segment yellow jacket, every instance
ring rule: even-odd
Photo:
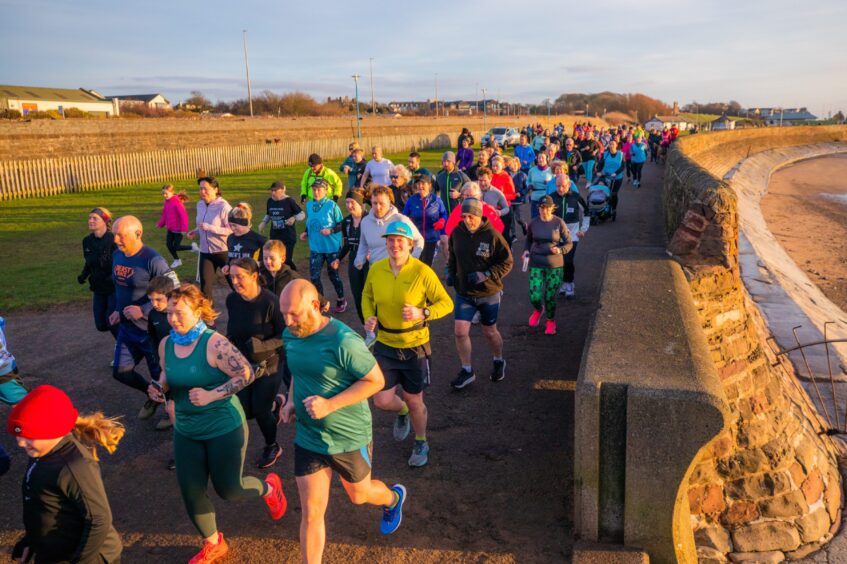
[[[422,345],[429,341],[429,330],[425,323],[418,321],[403,321],[402,310],[406,303],[421,308],[428,307],[430,311],[429,321],[446,316],[453,310],[453,301],[433,270],[424,263],[411,256],[408,262],[401,269],[396,279],[387,258],[377,261],[371,265],[364,286],[362,298],[362,311],[365,319],[377,315],[379,323],[378,341],[388,346],[396,348],[410,348]]]

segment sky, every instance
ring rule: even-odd
[[[818,116],[847,109],[847,3],[843,0],[808,0],[801,3],[784,0],[699,0],[510,1],[342,2],[335,0],[287,2],[160,0],[137,3],[91,0],[0,0],[0,84],[94,89],[106,95],[160,92],[176,103],[197,89],[214,101],[247,97],[242,32],[246,29],[253,95],[267,89],[279,93],[300,90],[320,99],[354,94],[353,74],[359,74],[360,100],[370,102],[370,60],[372,56],[374,90],[377,101],[434,99],[436,75],[440,100],[475,99],[485,87],[487,97],[536,104],[566,92],[640,92],[670,103],[737,100],[743,106],[807,107]]]

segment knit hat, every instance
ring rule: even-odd
[[[13,435],[36,440],[40,439],[47,440],[63,437],[72,431],[78,418],[78,412],[65,392],[55,387],[48,385],[40,385],[30,392],[18,403],[14,406],[7,420],[7,431]]]
[[[361,192],[350,190],[352,191],[348,191],[345,197],[347,199],[352,199],[357,202],[360,206],[364,206],[364,200],[363,196]]]
[[[443,154],[442,158],[442,162],[447,161],[456,162],[456,158],[455,153],[451,151],[448,151]]]
[[[308,157],[308,162],[309,166],[314,166],[318,164],[322,164],[322,159],[318,154],[314,153]]]
[[[483,209],[482,202],[475,198],[467,198],[462,201],[461,211],[462,215],[469,214],[478,217],[483,217]]]

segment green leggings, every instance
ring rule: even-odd
[[[267,493],[267,483],[253,477],[242,477],[248,434],[246,422],[229,433],[205,440],[194,440],[174,431],[174,451],[177,478],[184,504],[193,523],[204,538],[210,537],[217,532],[215,511],[207,492],[209,477],[219,497],[228,500],[251,498],[257,498]]]
[[[532,305],[535,310],[540,310],[544,307],[547,319],[553,319],[555,315],[556,305],[556,296],[563,279],[563,268],[535,267],[531,267],[529,275],[529,286],[530,300]]]

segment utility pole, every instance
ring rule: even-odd
[[[245,62],[247,85],[248,98],[249,106],[250,116],[253,117],[253,109],[251,87],[249,68],[248,54],[247,47],[247,30],[243,30],[243,43]]]
[[[373,64],[374,58],[370,56],[370,77],[371,97],[372,115],[375,115],[375,98],[374,94],[373,71]]]
[[[359,104],[358,85],[358,81],[361,75],[355,74],[351,76],[354,80],[355,86],[356,111],[357,129],[357,138],[360,142],[361,140],[360,121]]]
[[[475,100],[476,112],[478,115],[479,111],[479,86],[478,82],[476,83],[475,84]]]
[[[483,86],[482,91],[483,101],[483,119],[484,117],[483,124],[483,131],[485,132],[487,131],[486,122],[487,115],[486,102],[486,90]]]
[[[435,117],[438,118],[438,73],[435,73]]]

